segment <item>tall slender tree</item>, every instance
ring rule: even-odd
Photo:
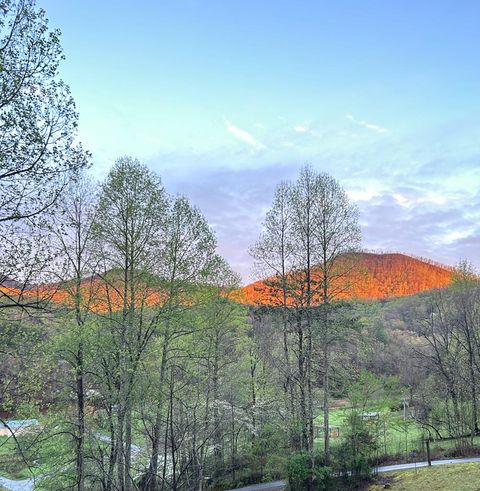
[[[134,388],[141,360],[154,330],[153,324],[144,320],[144,307],[150,294],[150,281],[159,257],[158,250],[164,239],[164,225],[167,214],[168,201],[160,179],[137,161],[127,156],[117,160],[101,189],[94,227],[95,238],[103,245],[104,269],[102,278],[111,293],[109,309],[110,313],[110,323],[116,347],[118,399],[115,406],[116,414],[116,440],[115,456],[117,468],[118,488],[128,491],[132,488],[133,480],[131,473],[132,445],[132,409]]]
[[[189,294],[198,282],[206,281],[213,261],[215,257],[216,239],[206,220],[197,208],[191,205],[186,198],[179,196],[172,203],[163,225],[164,234],[164,240],[161,258],[156,265],[156,272],[163,281],[163,293],[154,307],[158,316],[157,332],[162,338],[163,344],[160,358],[155,419],[152,430],[152,447],[149,466],[146,478],[146,487],[153,491],[157,489],[157,479],[162,429],[162,418],[164,410],[166,379],[171,346],[173,340],[191,331],[190,326],[183,330],[175,327],[174,320],[180,311],[184,309],[189,302]]]
[[[282,307],[284,323],[284,356],[288,367],[289,361],[288,330],[295,332],[296,342],[295,350],[297,366],[295,375],[298,391],[298,416],[300,423],[300,446],[311,454],[312,476],[314,465],[314,403],[313,390],[317,371],[321,369],[323,374],[324,451],[327,463],[330,455],[329,434],[330,350],[335,338],[329,314],[329,305],[339,294],[340,278],[346,276],[352,267],[348,254],[358,249],[361,240],[357,208],[350,202],[346,193],[334,178],[327,174],[315,172],[309,165],[303,167],[296,182],[282,185],[277,188],[272,208],[267,215],[262,235],[252,251],[257,264],[262,265],[267,277],[266,281],[275,304]],[[322,366],[314,367],[315,353],[319,349],[322,354]],[[287,317],[292,324],[292,329],[287,326]],[[288,318],[285,314],[288,310],[292,312]]]
[[[87,369],[85,362],[85,323],[91,314],[91,305],[95,298],[95,288],[94,277],[97,267],[97,260],[94,249],[92,228],[95,219],[96,199],[94,187],[91,181],[86,176],[82,176],[78,181],[70,186],[59,201],[58,212],[54,215],[53,222],[50,228],[56,240],[57,260],[60,274],[59,279],[62,283],[67,295],[66,302],[67,306],[73,308],[75,332],[73,337],[75,346],[69,349],[66,358],[71,364],[75,379],[74,383],[77,408],[77,416],[75,438],[76,477],[76,490],[81,491],[85,490],[85,460],[86,418],[85,412],[86,398],[85,378]]]

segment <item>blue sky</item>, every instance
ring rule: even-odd
[[[294,177],[305,161],[337,178],[360,207],[365,248],[404,251],[454,265],[462,257],[480,267],[480,61],[479,1],[456,1],[265,1],[92,1],[37,0],[46,11],[52,26],[61,28],[66,61],[61,66],[61,77],[70,85],[80,114],[80,138],[93,154],[93,173],[101,179],[118,156],[126,154],[138,157],[161,175],[168,190],[186,194],[200,207],[218,233],[220,250],[246,281],[250,279],[251,262],[246,251],[259,233],[262,217],[270,202],[277,181]]]

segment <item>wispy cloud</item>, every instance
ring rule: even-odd
[[[310,131],[308,127],[302,125],[298,125],[294,127],[294,131],[298,133],[306,133]]]
[[[387,137],[371,133],[374,139],[365,137],[370,131],[341,114],[342,127],[300,119],[269,127],[267,131],[257,130],[254,119],[246,128],[252,131],[250,143],[241,142],[207,151],[161,152],[147,161],[148,165],[161,172],[167,190],[187,195],[200,207],[218,234],[219,250],[243,276],[245,281],[250,280],[251,261],[246,250],[257,239],[265,212],[270,208],[275,185],[281,180],[295,179],[303,162],[310,161],[317,170],[330,173],[339,181],[359,207],[365,247],[369,249],[398,250],[426,257],[453,265],[461,258],[469,259],[480,270],[480,195],[477,188],[480,178],[480,155],[474,143],[480,131],[480,123],[475,119],[461,120],[420,134],[404,135],[399,130]],[[352,140],[350,130],[342,132],[346,123],[361,136]],[[257,137],[267,148],[258,159]],[[222,118],[219,128],[228,138],[226,118]],[[296,125],[314,132],[319,136],[311,137],[309,132],[295,131]],[[230,121],[231,130],[238,127]]]
[[[369,249],[406,252],[430,258],[453,266],[461,257],[473,261],[476,267],[480,267],[478,252],[480,241],[480,196],[467,193],[461,194],[443,187],[436,191],[431,191],[416,180],[409,184],[395,179],[385,180],[383,176],[359,175],[355,170],[343,171],[337,166],[336,170],[317,164],[316,169],[331,171],[345,187],[349,196],[359,207],[365,247]],[[162,174],[168,190],[185,193],[202,210],[218,234],[219,250],[242,275],[246,282],[254,278],[251,259],[248,254],[248,249],[257,239],[265,212],[270,208],[275,186],[280,180],[296,179],[301,163],[293,160],[261,166],[230,169],[221,164],[214,168],[199,167],[182,175],[176,168]],[[160,169],[165,167],[158,162]]]
[[[238,140],[258,149],[266,148],[265,146],[256,140],[252,134],[245,130],[235,125],[231,122],[229,120],[225,120],[225,126],[228,132],[234,136]]]
[[[345,117],[349,120],[353,122],[370,130],[374,131],[378,133],[387,133],[388,131],[387,129],[381,126],[368,122],[364,120],[358,120],[351,114],[346,114]]]

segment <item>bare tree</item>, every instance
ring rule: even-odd
[[[289,307],[291,307],[292,272],[294,268],[293,255],[295,245],[292,230],[293,220],[290,202],[291,184],[283,182],[276,187],[272,207],[267,213],[263,225],[264,230],[255,244],[249,251],[255,262],[256,273],[262,277],[267,278],[264,281],[270,292],[269,296],[274,306],[280,307],[282,312],[283,354],[283,363],[278,363],[278,369],[282,371],[284,376],[283,385],[286,411],[289,416],[289,430],[292,431],[295,423],[294,386],[291,349],[289,341],[289,335],[291,328],[289,320]],[[290,435],[293,444],[296,438],[294,434]]]

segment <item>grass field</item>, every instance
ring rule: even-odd
[[[379,445],[378,456],[383,455],[396,456],[396,460],[404,462],[415,460],[411,453],[415,451],[418,456],[425,454],[425,450],[423,439],[425,437],[423,429],[414,420],[408,419],[404,423],[402,411],[393,411],[386,414],[384,409],[380,420],[371,422],[373,432],[377,434],[377,440]],[[440,441],[432,441],[430,445],[432,458],[442,458],[445,456],[455,456],[451,453],[458,442],[454,440],[444,440]],[[342,429],[345,428],[345,421],[351,409],[347,406],[332,409],[330,413],[330,424],[336,426],[340,426],[340,437],[342,436]],[[316,440],[317,448],[322,448],[322,438],[321,437]],[[474,437],[474,444],[480,447],[480,437]],[[379,408],[373,406],[367,409],[371,412],[379,411]],[[322,423],[322,416],[319,416],[316,421],[320,426]],[[335,445],[339,438],[332,438],[331,443]]]
[[[32,475],[40,475],[50,471],[51,467],[49,461],[48,455],[35,461],[29,460],[30,470],[24,460],[17,450],[16,445],[13,438],[1,436],[0,439],[0,475],[7,478],[17,480],[21,479],[32,478]],[[54,447],[57,443],[54,441],[48,443],[50,447]],[[21,441],[23,437],[21,435],[18,440]],[[29,459],[29,455],[25,455],[27,459]]]
[[[386,418],[383,412],[381,420],[371,422],[372,428],[378,435],[378,441],[381,446],[380,453],[397,454],[401,454],[408,453],[414,450],[420,451],[419,447],[422,437],[422,430],[413,420],[409,419],[405,423],[403,420],[403,413],[400,411],[391,411]],[[342,429],[345,425],[345,421],[351,408],[346,407],[332,409],[330,413],[330,424],[336,426],[340,426],[340,437],[342,434]],[[316,419],[318,424],[322,424],[322,416]],[[372,407],[367,410],[373,412],[379,409]],[[332,444],[335,444],[335,439],[332,439]]]
[[[378,483],[370,486],[368,491],[379,491],[385,489],[385,484],[390,484],[389,490],[398,491],[478,491],[480,488],[480,463],[467,463],[423,468],[416,470],[402,471],[381,476]]]
[[[0,475],[12,479],[23,479],[31,476],[20,456],[15,452],[15,444],[12,438],[0,437]]]

